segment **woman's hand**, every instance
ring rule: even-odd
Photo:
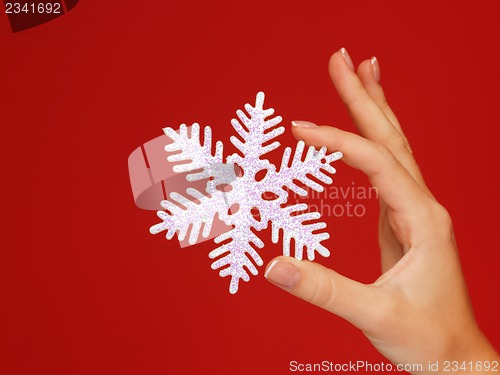
[[[380,68],[376,58],[361,62],[356,75],[351,59],[344,48],[331,57],[329,67],[331,78],[362,136],[327,126],[320,126],[304,121],[292,121],[294,136],[315,147],[327,146],[329,152],[342,151],[347,164],[364,172],[378,190],[380,201],[379,241],[383,275],[372,284],[367,285],[354,281],[318,264],[280,256],[269,263],[266,272],[268,280],[290,293],[346,319],[361,330],[381,353],[396,364],[426,364],[430,361],[474,361],[499,360],[498,356],[478,327],[473,314],[461,269],[449,213],[435,200],[426,185],[399,122],[387,103],[380,83]]]

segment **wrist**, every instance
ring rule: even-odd
[[[491,344],[475,324],[474,327],[468,330],[461,330],[458,335],[450,338],[442,355],[440,355],[438,360],[429,361],[428,366],[424,365],[423,372],[416,372],[415,374],[422,375],[451,374],[472,375],[480,374],[484,375],[489,374],[496,374],[500,373],[500,357]]]

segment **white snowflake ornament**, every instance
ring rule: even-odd
[[[298,185],[296,180],[318,192],[323,192],[323,186],[310,178],[309,175],[326,184],[332,184],[332,179],[325,173],[334,174],[336,169],[330,164],[343,156],[339,151],[326,155],[326,146],[318,150],[311,146],[303,159],[305,143],[299,140],[291,159],[292,148],[285,148],[279,170],[268,160],[261,157],[280,146],[279,141],[269,142],[284,132],[284,126],[276,127],[283,119],[279,116],[268,118],[274,114],[274,108],[263,109],[264,93],[258,92],[254,106],[244,104],[248,115],[239,109],[236,113],[239,119],[232,119],[230,123],[240,138],[232,135],[231,142],[242,154],[233,153],[223,163],[223,144],[218,140],[212,153],[212,134],[210,126],[204,127],[204,143],[200,143],[200,126],[193,123],[189,137],[186,124],[181,125],[178,133],[170,127],[164,129],[165,134],[173,141],[164,148],[168,152],[180,152],[167,157],[169,162],[182,162],[173,168],[175,173],[192,172],[185,177],[190,181],[208,180],[205,193],[189,187],[184,194],[170,193],[170,199],[160,202],[165,211],[158,211],[157,215],[163,221],[149,228],[152,235],[166,230],[166,238],[171,239],[177,231],[180,242],[185,239],[190,226],[189,243],[196,243],[200,235],[205,238],[209,236],[215,215],[232,228],[216,237],[213,242],[221,245],[209,253],[210,259],[216,259],[212,264],[212,269],[218,270],[221,277],[231,276],[229,291],[233,294],[237,292],[240,279],[250,281],[249,272],[256,276],[258,272],[254,264],[261,267],[264,263],[255,248],[264,248],[264,243],[254,232],[267,228],[270,221],[272,226],[272,243],[278,243],[280,229],[283,233],[283,255],[288,256],[292,254],[301,261],[305,248],[308,260],[314,260],[316,252],[325,257],[329,256],[329,251],[320,243],[330,237],[327,232],[313,233],[326,227],[325,222],[314,222],[322,216],[317,212],[307,212],[308,204],[297,204],[283,207],[289,197],[288,189],[301,196],[307,195],[307,191]],[[265,176],[257,182],[255,174],[265,170]],[[236,174],[234,168],[235,163],[243,173]],[[290,244],[293,237],[296,247],[291,251]],[[221,186],[230,186],[225,191]]]

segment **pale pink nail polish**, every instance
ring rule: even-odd
[[[354,66],[352,60],[349,55],[347,51],[343,46],[340,50],[341,53],[348,66],[349,66],[352,71],[354,71]]]
[[[302,128],[314,128],[318,126],[314,123],[307,121],[297,120],[295,120],[291,122],[292,126]]]
[[[300,274],[298,269],[292,265],[284,261],[274,260],[270,265],[267,270],[265,274],[266,278],[279,286],[286,288],[291,288],[295,287],[299,279]]]
[[[379,82],[380,82],[380,68],[378,60],[374,55],[371,59],[371,63],[373,76],[376,81]]]

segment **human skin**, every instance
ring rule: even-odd
[[[365,173],[378,191],[380,199],[379,242],[383,274],[373,283],[368,285],[357,282],[319,264],[287,257],[277,257],[268,264],[265,276],[272,283],[300,298],[344,318],[362,331],[378,351],[395,364],[426,364],[430,361],[441,361],[440,371],[431,374],[443,373],[443,361],[499,361],[500,357],[478,327],[473,312],[462,272],[450,216],[444,207],[438,203],[426,185],[399,122],[387,103],[380,81],[380,67],[376,57],[363,61],[355,72],[352,62],[346,50],[342,49],[331,56],[329,63],[329,72],[334,85],[359,131],[358,135],[328,126],[319,126],[307,121],[292,121],[292,132],[296,138],[316,147],[327,146],[329,152],[343,151],[343,162]],[[485,374],[470,366],[460,374]],[[432,373],[424,366],[424,371],[418,374]]]

